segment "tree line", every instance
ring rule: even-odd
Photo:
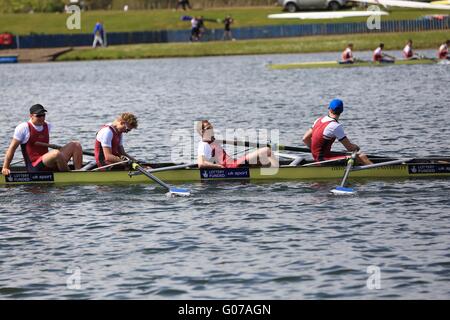
[[[173,9],[176,8],[177,0],[78,0],[78,5],[84,10],[122,10],[126,4],[129,10]],[[70,0],[0,0],[0,12],[5,13],[18,13],[41,12],[63,12],[66,5],[71,5]],[[195,9],[199,9],[219,7],[223,7],[256,6],[271,6],[276,4],[277,0],[190,0],[191,6]]]

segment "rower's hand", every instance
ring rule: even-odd
[[[6,176],[10,174],[10,169],[6,168],[2,168],[2,175]]]
[[[354,144],[354,147],[352,151],[360,151],[360,147],[358,145]]]

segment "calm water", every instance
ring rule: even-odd
[[[352,183],[360,192],[354,197],[334,197],[327,192],[338,182],[310,182],[186,184],[193,194],[190,198],[167,198],[161,190],[152,185],[110,186],[20,186],[0,188],[0,298],[163,299],[311,299],[450,298],[450,185],[448,179],[424,180],[383,180]],[[337,54],[320,54],[148,60],[4,65],[0,66],[2,97],[0,104],[0,145],[5,151],[15,126],[27,118],[28,107],[41,102],[49,111],[48,120],[55,124],[51,142],[62,144],[71,139],[80,140],[86,149],[91,149],[95,133],[100,124],[113,120],[119,112],[130,111],[139,116],[139,128],[126,136],[125,148],[139,158],[151,161],[171,161],[174,129],[192,130],[194,120],[209,117],[218,128],[279,129],[281,143],[299,145],[303,133],[319,115],[325,114],[328,100],[339,96],[346,102],[346,110],[341,119],[348,136],[371,154],[415,156],[450,155],[449,140],[450,97],[446,89],[450,80],[450,66],[397,66],[376,68],[270,71],[264,66],[268,63],[336,59]],[[370,290],[367,286],[369,266],[379,267],[381,277],[380,290]]]

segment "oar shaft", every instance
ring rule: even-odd
[[[352,169],[352,171],[357,171],[369,169],[386,166],[399,164],[413,160],[413,158],[403,158],[405,159],[401,159],[389,161],[378,163],[367,165],[361,166],[357,166]]]
[[[345,183],[352,168],[354,164],[354,163],[357,153],[355,150],[352,154],[351,158],[348,161],[346,169],[340,186],[343,187],[344,187]]]
[[[258,143],[246,141],[232,140],[222,140],[218,139],[217,141],[223,144],[248,147],[258,148],[267,147],[272,147],[272,145],[268,143]],[[277,145],[278,149],[281,150],[299,152],[311,153],[311,149],[304,147],[297,147],[281,145]],[[349,153],[345,151],[341,152],[337,152],[331,151],[330,154],[333,155],[339,156],[340,155],[345,155]],[[384,158],[386,157],[382,156],[367,155],[367,157],[372,158]]]
[[[123,164],[128,163],[128,160],[123,160],[125,161],[122,161],[114,163],[100,167],[96,168],[90,171],[97,171],[101,170],[115,166]]]
[[[169,185],[162,181],[158,178],[149,173],[144,169],[136,163],[134,163],[133,166],[134,169],[137,170],[146,176],[160,185],[170,191],[171,187]]]

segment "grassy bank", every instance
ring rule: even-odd
[[[58,61],[111,59],[131,59],[173,57],[189,57],[231,55],[269,54],[286,53],[303,53],[337,51],[342,51],[348,42],[353,42],[357,51],[374,50],[379,42],[384,42],[386,50],[402,50],[408,38],[414,39],[414,49],[436,49],[443,41],[449,37],[448,31],[434,31],[430,32],[404,33],[390,33],[326,36],[254,40],[218,42],[189,43],[148,44],[115,46],[98,49],[76,49],[59,57]]]
[[[235,21],[233,28],[254,26],[317,23],[337,23],[366,21],[366,18],[354,18],[330,20],[316,20],[268,19],[266,15],[281,12],[281,7],[268,7],[228,8],[216,8],[212,9],[184,11],[162,10],[134,11],[87,11],[81,13],[81,30],[67,30],[66,25],[67,14],[59,13],[9,14],[0,14],[0,32],[10,32],[14,34],[25,35],[32,33],[43,34],[68,34],[91,33],[97,20],[103,21],[105,28],[107,32],[123,32],[161,30],[190,29],[190,21],[181,21],[180,16],[185,15],[202,15],[206,18],[213,19],[223,19],[226,14],[231,14]],[[383,21],[417,19],[424,15],[439,13],[437,11],[417,10],[403,10],[392,10],[389,16],[383,17]],[[206,27],[211,29],[224,27],[220,23],[206,22]]]

